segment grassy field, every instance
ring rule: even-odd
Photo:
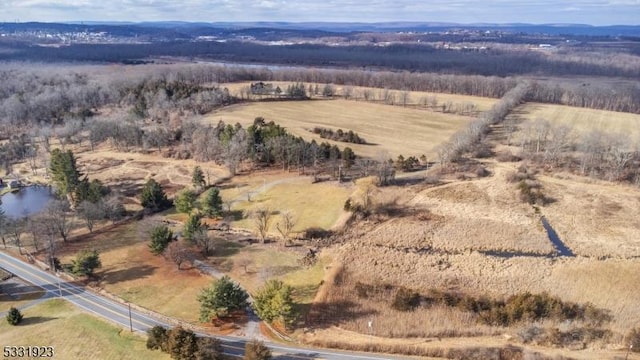
[[[550,121],[553,124],[570,125],[578,135],[587,133],[594,129],[613,134],[625,134],[630,135],[631,139],[636,140],[640,139],[640,114],[635,114],[609,111],[558,105],[534,103],[527,103],[518,109],[518,111],[524,119],[531,120],[542,119]]]
[[[106,322],[84,313],[70,304],[60,300],[51,300],[23,311],[25,318],[19,326],[10,326],[4,321],[0,322],[0,344],[9,345],[55,346],[55,359],[99,359],[104,360],[129,359],[133,360],[156,359],[170,359],[168,355],[160,352],[147,350],[145,345],[146,341],[144,337],[132,334]]]
[[[202,275],[195,269],[178,270],[176,265],[161,256],[153,256],[149,251],[146,238],[146,230],[150,225],[144,222],[133,222],[112,227],[89,234],[64,248],[61,257],[63,263],[68,263],[80,249],[95,249],[99,251],[103,267],[95,273],[102,278],[100,285],[110,292],[136,304],[164,314],[188,321],[197,321],[199,304],[195,298],[200,289],[208,285],[212,281],[210,277]]]
[[[370,144],[366,145],[332,142],[341,147],[349,146],[359,155],[375,158],[380,153],[388,152],[393,158],[401,154],[405,156],[419,156],[424,154],[431,158],[435,157],[434,148],[448,139],[453,133],[467,125],[470,117],[392,106],[343,100],[310,100],[306,101],[266,102],[237,105],[224,108],[205,116],[204,121],[214,124],[221,120],[229,123],[252,124],[256,117],[261,116],[268,121],[273,121],[284,127],[293,134],[309,140],[325,141],[308,130],[316,126],[335,129],[352,130],[357,133]]]
[[[231,210],[243,213],[258,208],[267,208],[276,214],[271,222],[270,233],[274,236],[279,236],[275,225],[280,223],[280,213],[288,211],[294,216],[296,223],[293,232],[301,232],[310,227],[331,228],[343,212],[343,206],[352,190],[350,185],[338,185],[334,183],[322,183],[312,184],[308,178],[292,179],[275,180],[267,184],[264,192],[262,192],[263,183],[259,182],[252,186],[244,182],[246,189],[240,194],[241,188],[231,188],[222,191],[223,199],[237,199]],[[250,218],[242,218],[234,222],[231,226],[249,229],[255,228]],[[247,201],[247,197],[240,195],[252,191],[251,201]]]

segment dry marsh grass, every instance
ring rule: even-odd
[[[109,360],[113,359],[132,360],[170,359],[169,355],[156,351],[146,350],[146,338],[133,334],[83,312],[72,305],[61,300],[51,300],[25,310],[23,322],[18,326],[10,326],[4,321],[0,322],[0,343],[7,345],[55,346],[55,358],[64,359],[102,359]]]
[[[562,240],[575,254],[597,258],[615,257],[622,258],[640,258],[640,223],[636,217],[640,210],[640,189],[632,186],[588,179],[581,177],[568,175],[563,177],[559,176],[539,176],[545,193],[556,200],[540,210],[550,222]]]
[[[419,156],[424,154],[431,158],[435,157],[434,148],[448,139],[452,134],[466,126],[472,120],[468,117],[371,103],[342,100],[310,100],[303,101],[263,102],[235,105],[218,110],[206,116],[203,121],[214,124],[221,120],[227,123],[239,123],[246,126],[252,124],[255,118],[260,116],[287,128],[290,133],[308,140],[326,141],[308,130],[316,126],[335,129],[352,130],[365,139],[369,144],[365,145],[328,141],[341,147],[349,146],[359,155],[375,158],[380,152],[387,152],[394,158],[401,154],[405,156]]]

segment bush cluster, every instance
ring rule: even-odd
[[[437,305],[455,308],[460,310],[477,314],[479,322],[490,325],[507,326],[523,321],[536,321],[547,319],[562,321],[569,320],[579,320],[588,321],[595,326],[611,319],[606,312],[588,303],[583,305],[564,301],[547,293],[533,294],[527,292],[511,296],[505,300],[492,299],[484,296],[476,297],[464,294],[433,289],[429,290],[426,294],[421,294],[413,290],[388,284],[379,284],[373,285],[360,282],[355,282],[354,291],[359,298],[391,298],[390,307],[400,311],[410,311],[420,306],[433,306]],[[640,342],[640,329],[637,337]]]
[[[311,130],[314,134],[318,134],[321,138],[326,139],[343,142],[359,144],[367,144],[366,140],[362,138],[356,133],[351,130],[346,132],[341,129],[334,131],[331,129],[319,127],[315,127]]]

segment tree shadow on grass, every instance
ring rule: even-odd
[[[24,326],[41,324],[50,321],[55,320],[58,318],[52,317],[46,317],[40,316],[28,317],[26,315],[20,323],[19,326]]]
[[[213,254],[216,257],[228,257],[237,254],[241,249],[246,246],[236,242],[226,241],[221,241],[217,243],[216,242]]]
[[[342,301],[337,301],[304,305],[299,308],[300,314],[307,314],[304,319],[299,319],[304,321],[304,326],[316,329],[323,329],[339,325],[344,322],[367,317],[378,314],[378,310],[368,309],[364,309],[358,304],[347,300]]]
[[[136,279],[146,278],[153,274],[158,267],[147,265],[140,265],[129,268],[117,270],[108,271],[99,273],[102,283],[107,284],[114,284],[120,282]]]

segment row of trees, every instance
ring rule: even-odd
[[[439,159],[442,166],[450,162],[458,160],[463,154],[472,150],[474,146],[478,144],[489,131],[491,126],[500,123],[504,121],[509,112],[522,103],[528,92],[529,84],[522,82],[508,92],[489,110],[481,114],[478,118],[473,120],[467,127],[453,134],[449,141],[440,145],[437,150]]]
[[[147,331],[147,336],[146,348],[152,350],[159,350],[170,355],[172,359],[181,360],[224,360],[229,358],[224,353],[221,340],[211,337],[202,337],[197,335],[192,331],[179,326],[169,329],[159,326],[155,326]],[[270,360],[272,357],[271,351],[262,342],[255,340],[246,342],[243,360]]]

